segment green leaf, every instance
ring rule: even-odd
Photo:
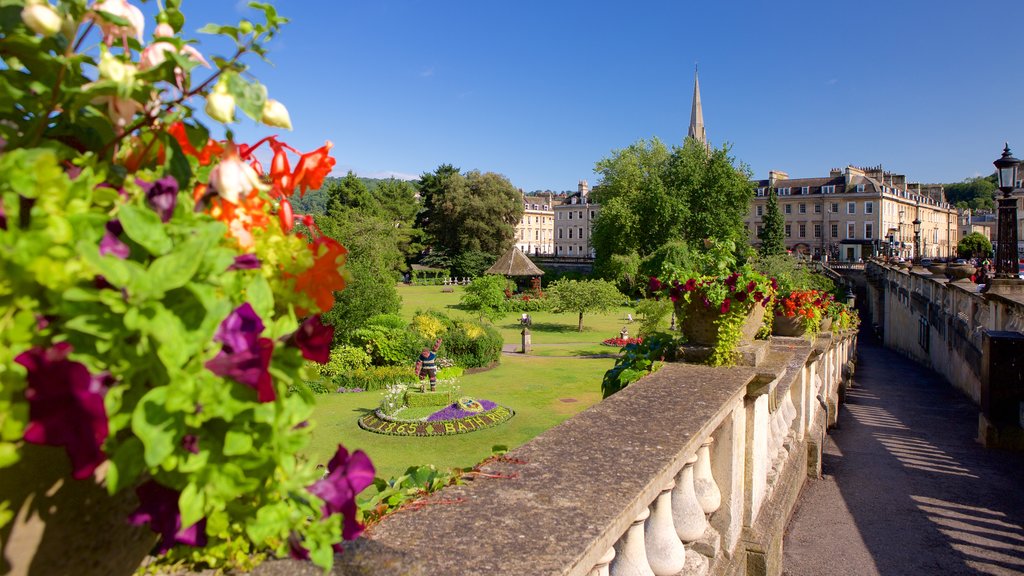
[[[144,448],[142,443],[137,437],[129,437],[114,453],[110,459],[110,465],[107,475],[107,483],[108,491],[112,494],[134,484],[143,471]]]
[[[245,291],[246,299],[261,318],[271,318],[273,315],[273,305],[274,307],[273,294],[270,285],[264,276],[260,275],[256,275],[247,287]]]
[[[237,74],[226,75],[228,92],[234,97],[237,106],[247,115],[255,121],[260,121],[263,113],[263,109],[267,99],[267,90],[263,85],[256,81],[249,83]]]
[[[172,249],[173,244],[157,214],[148,208],[131,205],[125,205],[118,211],[118,216],[127,236],[140,245],[153,255],[160,255],[167,254]]]
[[[152,467],[158,466],[162,461],[173,453],[175,446],[174,441],[176,434],[177,426],[173,415],[165,410],[168,388],[164,386],[151,390],[140,400],[133,413],[132,422],[132,430],[141,441],[144,446],[144,459],[147,466]]]
[[[253,449],[252,435],[244,431],[229,430],[225,437],[224,450],[224,454],[228,456],[235,456],[247,454]]]
[[[179,497],[179,508],[181,516],[181,525],[184,529],[193,525],[203,518],[205,505],[205,493],[194,483],[190,482],[182,491]]]
[[[164,293],[186,285],[195,275],[202,263],[208,243],[201,239],[193,239],[179,245],[173,252],[155,259],[150,266],[148,272],[149,280]]]

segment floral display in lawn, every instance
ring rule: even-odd
[[[488,411],[494,409],[497,405],[492,401],[484,399],[476,401],[482,409],[471,409],[467,410],[460,402],[453,403],[427,417],[426,421],[430,422],[448,420],[452,420],[476,415],[483,411]]]
[[[354,496],[372,482],[373,466],[364,453],[339,447],[323,479],[313,463],[297,456],[310,443],[313,397],[292,391],[305,379],[306,361],[327,363],[334,331],[320,319],[346,285],[346,247],[321,231],[311,216],[293,214],[290,197],[319,188],[335,165],[330,140],[311,151],[297,150],[274,133],[251,144],[235,140],[231,124],[245,117],[268,128],[292,129],[289,113],[250,72],[248,60],[267,57],[266,46],[287,22],[270,3],[251,2],[245,19],[233,25],[210,24],[198,30],[231,49],[225,57],[204,53],[186,31],[180,0],[157,1],[152,21],[130,0],[11,0],[0,24],[1,98],[18,104],[0,110],[0,474],[41,445],[63,448],[76,481],[100,483],[112,496],[136,493],[140,506],[125,520],[159,534],[159,562],[225,570],[250,570],[263,557],[303,556],[329,571],[338,542],[359,535]],[[11,495],[0,495],[0,527],[11,521]],[[267,171],[259,155],[273,156]]]
[[[622,347],[631,344],[639,344],[643,342],[643,337],[624,338],[616,337],[614,338],[610,338],[603,341],[602,344],[607,346]]]

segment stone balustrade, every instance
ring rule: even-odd
[[[979,438],[987,444],[1001,444],[999,427],[1005,440],[1007,435],[1017,438],[1008,445],[1024,447],[1024,434],[1020,429],[1024,405],[1018,410],[1018,404],[1022,401],[1020,384],[1024,371],[1015,360],[1024,350],[1024,283],[995,284],[987,290],[969,279],[953,281],[922,268],[906,268],[870,262],[865,271],[867,284],[866,320],[873,324],[885,345],[936,371],[980,406]],[[997,414],[1001,408],[1012,409],[1012,414]]]
[[[855,335],[846,332],[816,339],[784,338],[773,340],[767,358],[756,367],[715,368],[674,362],[482,468],[482,474],[463,485],[449,487],[428,497],[422,506],[391,515],[339,555],[335,574],[448,574],[611,575],[661,575],[780,574],[784,526],[806,477],[820,473],[822,439],[848,381],[855,352]],[[305,573],[306,567],[287,560],[263,564],[257,574]]]

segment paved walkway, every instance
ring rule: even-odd
[[[970,400],[944,382],[939,376],[866,338],[861,340],[855,383],[840,411],[838,426],[829,437],[823,462],[824,478],[807,482],[784,539],[784,573],[792,576],[845,575],[915,575],[1024,574],[1024,453],[983,449],[976,441],[978,412]]]

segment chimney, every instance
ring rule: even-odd
[[[786,172],[775,170],[769,170],[769,186],[775,187],[775,181],[782,180],[788,180],[790,176]]]
[[[587,180],[580,180],[578,184],[578,191],[581,197],[581,200],[585,199],[588,196],[589,188]]]

